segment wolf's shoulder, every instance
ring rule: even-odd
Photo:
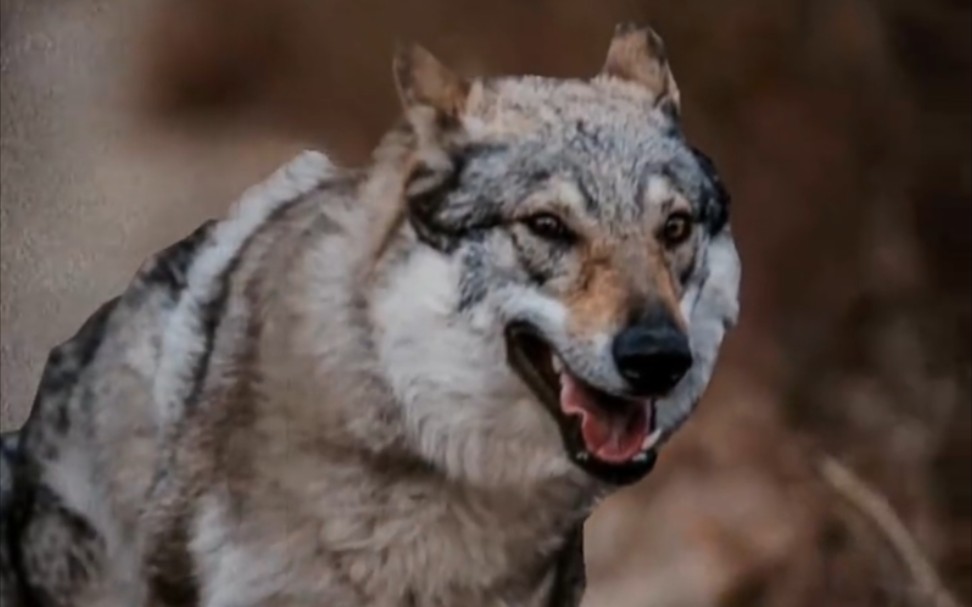
[[[69,426],[73,417],[85,415],[80,406],[115,406],[97,401],[107,399],[114,376],[124,372],[127,381],[137,378],[158,422],[182,408],[199,380],[221,309],[226,277],[251,237],[281,209],[335,178],[336,170],[324,154],[308,150],[296,156],[268,178],[247,190],[224,218],[206,221],[185,237],[146,259],[122,293],[94,312],[76,334],[51,350],[38,387],[29,426]],[[88,398],[76,398],[82,391]]]

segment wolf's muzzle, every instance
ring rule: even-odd
[[[671,390],[682,378],[692,365],[693,360],[687,336],[675,323],[667,317],[646,319],[623,330],[614,340],[612,351],[618,370],[636,395],[648,397],[662,395]]]

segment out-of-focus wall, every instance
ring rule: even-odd
[[[119,291],[143,258],[222,210],[240,191],[306,144],[325,148],[349,163],[360,161],[397,114],[388,62],[395,39],[417,38],[462,72],[583,76],[596,73],[617,20],[649,21],[665,37],[684,101],[685,126],[691,140],[715,158],[734,196],[733,225],[744,261],[743,317],[701,411],[675,440],[650,479],[603,504],[589,526],[590,607],[920,605],[909,572],[873,522],[852,508],[817,473],[822,453],[835,456],[874,485],[900,515],[955,594],[972,601],[970,358],[970,85],[970,3],[956,0],[517,1],[199,0],[177,6],[151,0],[2,0],[0,39],[0,261],[2,265],[0,419],[5,427],[21,423],[48,349],[71,334],[97,305]]]

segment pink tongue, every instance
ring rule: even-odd
[[[581,416],[581,431],[587,449],[597,458],[608,463],[625,463],[638,454],[650,430],[645,406],[633,406],[623,411],[607,410],[598,404],[595,395],[568,373],[562,374],[561,407],[565,414]]]

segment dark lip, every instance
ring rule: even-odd
[[[604,462],[587,452],[582,435],[579,417],[565,415],[560,408],[559,379],[551,364],[551,357],[556,351],[534,326],[524,322],[515,322],[508,325],[505,332],[508,364],[528,386],[557,423],[569,458],[576,465],[598,480],[617,486],[632,484],[644,478],[653,468],[658,456],[654,449],[648,451],[643,461],[632,461],[620,464]],[[607,400],[621,403],[624,399],[607,393],[594,387],[589,388],[602,396]]]

